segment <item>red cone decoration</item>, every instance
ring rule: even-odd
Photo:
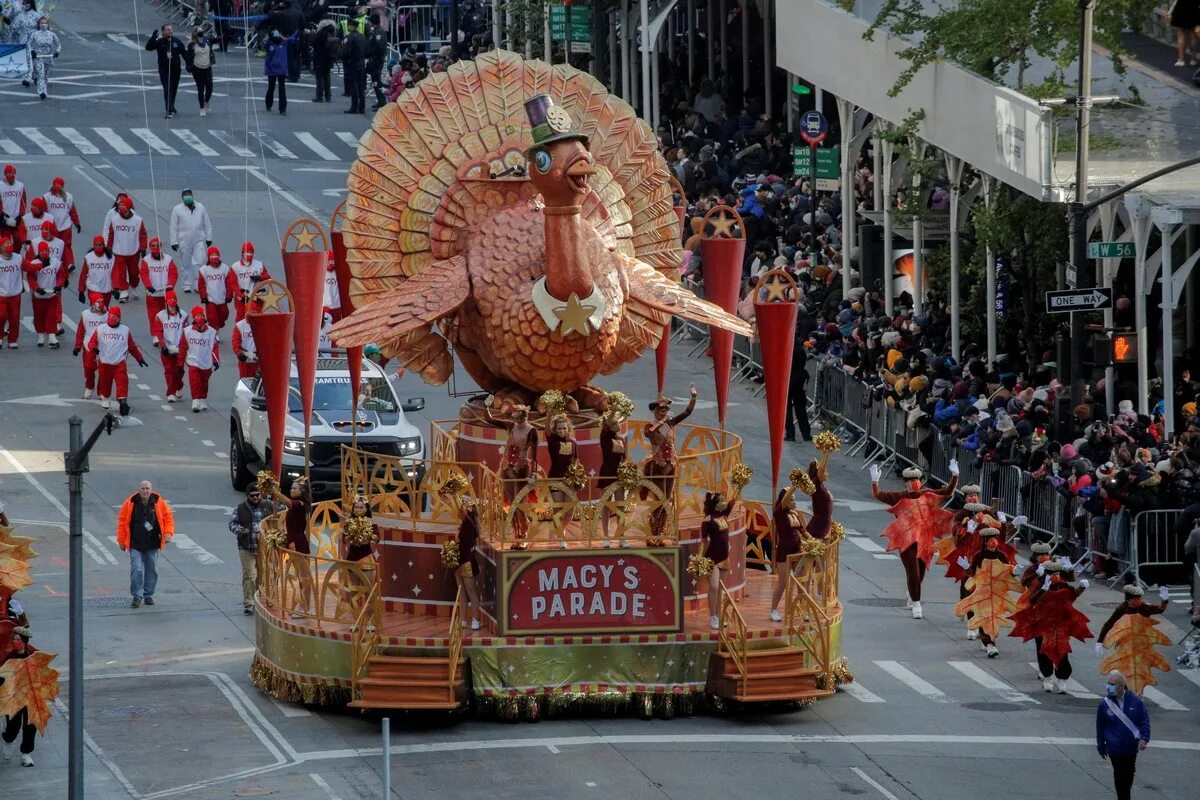
[[[705,236],[700,243],[703,267],[705,298],[732,314],[736,314],[746,243],[744,237],[745,225],[739,214],[730,206],[718,205],[705,214]],[[731,371],[734,333],[712,327],[710,335],[719,423],[724,426]]]
[[[306,440],[309,436],[313,406],[314,387],[319,335],[322,322],[323,300],[328,247],[324,231],[319,222],[305,217],[292,223],[285,235],[282,244],[282,260],[287,283],[295,304],[294,346],[302,405]]]
[[[656,349],[656,364],[658,388],[658,394],[662,394],[665,386],[666,368],[669,360],[670,340],[672,330],[669,322],[664,328],[662,338]],[[684,229],[686,217],[686,205],[676,205],[674,209],[679,219],[681,233]],[[681,194],[683,189],[677,189]]]
[[[340,224],[345,220],[345,211],[346,201],[342,200],[336,208],[330,221],[330,237],[343,319],[355,311],[350,291],[351,274],[348,266],[346,246]],[[356,410],[360,397],[363,350],[363,346],[346,348],[349,372],[352,388],[352,400]]]
[[[285,285],[273,278],[255,285],[246,316],[260,355],[259,367],[266,401],[271,446],[271,468],[277,479],[281,479],[285,423],[288,411],[289,384],[295,316],[292,296]]]
[[[762,275],[754,302],[757,332],[762,357],[766,395],[772,467],[772,498],[778,484],[798,310],[798,293],[795,282],[785,270],[773,269]]]

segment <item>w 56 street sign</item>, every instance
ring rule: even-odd
[[[1088,242],[1088,258],[1093,259],[1120,258],[1133,258],[1137,254],[1134,242],[1125,241],[1121,242]]]

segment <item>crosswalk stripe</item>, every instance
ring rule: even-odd
[[[218,155],[218,152],[203,142],[198,136],[187,129],[172,129],[172,133],[201,155],[208,157],[214,157]]]
[[[877,666],[907,686],[923,696],[938,702],[947,703],[952,700],[940,690],[903,666],[897,661],[873,661]]]
[[[27,329],[31,333],[36,333],[33,323],[33,318],[30,316],[23,316],[21,322],[23,327]]]
[[[1187,707],[1169,697],[1159,690],[1152,686],[1145,686],[1142,690],[1142,697],[1154,703],[1164,710],[1179,711],[1188,712]]]
[[[163,155],[172,156],[180,155],[177,151],[161,139],[148,128],[132,128],[131,131],[134,135],[140,138],[155,151]]]
[[[875,553],[881,553],[885,552],[885,548],[878,543],[870,539],[863,537],[857,537],[847,536],[846,539],[861,549],[868,552]]]
[[[357,151],[359,141],[359,137],[349,132],[340,131],[334,133],[340,140],[353,148]]]
[[[234,141],[232,136],[226,131],[218,130],[210,131],[214,137],[240,157],[247,158],[255,157],[255,153]]]
[[[96,127],[92,129],[103,138],[102,139],[115,149],[121,155],[134,155],[137,151],[131,146],[119,135],[112,128],[106,127]]]
[[[1040,704],[1037,700],[1012,688],[994,676],[972,663],[959,661],[949,661],[949,665],[967,677],[984,687],[996,693],[1009,702],[1021,703]]]
[[[1074,697],[1084,699],[1096,699],[1097,695],[1089,690],[1074,678],[1070,678],[1065,681],[1059,681],[1066,689],[1068,694]],[[1039,670],[1037,662],[1028,662],[1035,670]]]
[[[0,150],[7,155],[24,155],[25,153],[24,149],[8,138],[0,136]]]
[[[142,48],[136,43],[124,35],[114,33],[110,33],[106,36],[114,42],[131,49],[140,51]]]
[[[884,699],[862,686],[856,679],[850,683],[841,685],[840,689],[857,700],[864,703],[886,703]]]
[[[19,127],[15,129],[28,139],[39,148],[47,155],[60,155],[64,154],[64,150],[58,145],[35,128],[31,127]]]
[[[193,540],[187,534],[177,534],[172,538],[171,543],[175,545],[182,551],[196,558],[200,563],[209,565],[222,564],[223,560],[208,551]]]
[[[80,151],[82,154],[89,155],[99,154],[100,150],[73,127],[59,127],[55,129],[66,138],[70,144]]]
[[[1192,669],[1177,669],[1176,672],[1181,676],[1195,685],[1200,689],[1200,670]]]
[[[311,133],[305,132],[296,132],[295,134],[298,139],[321,158],[328,161],[339,161],[339,157],[323,145]]]
[[[269,135],[258,132],[252,133],[265,147],[273,152],[281,158],[292,159],[298,158],[294,153],[281,143]]]
[[[72,319],[68,316],[64,315],[62,323],[65,329],[72,332],[72,333],[76,331],[77,327],[77,323]]]

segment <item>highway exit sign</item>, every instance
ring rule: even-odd
[[[1120,258],[1133,258],[1136,254],[1136,249],[1133,242],[1123,241],[1125,242],[1088,242],[1088,258],[1093,259]]]

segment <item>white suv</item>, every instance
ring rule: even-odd
[[[369,360],[363,359],[358,417],[354,416],[348,363],[344,355],[318,358],[314,389],[314,411],[310,429],[310,474],[314,494],[338,494],[341,490],[341,444],[350,444],[357,425],[357,448],[382,455],[415,459],[408,474],[418,481],[424,468],[419,461],[426,453],[421,431],[407,420],[404,413],[424,409],[424,398],[399,399],[382,368]],[[234,490],[245,491],[254,480],[257,468],[269,468],[272,448],[261,376],[238,380],[230,420],[230,476]],[[295,361],[291,366],[288,416],[285,425],[282,486],[285,493],[293,480],[305,473],[303,414]]]

